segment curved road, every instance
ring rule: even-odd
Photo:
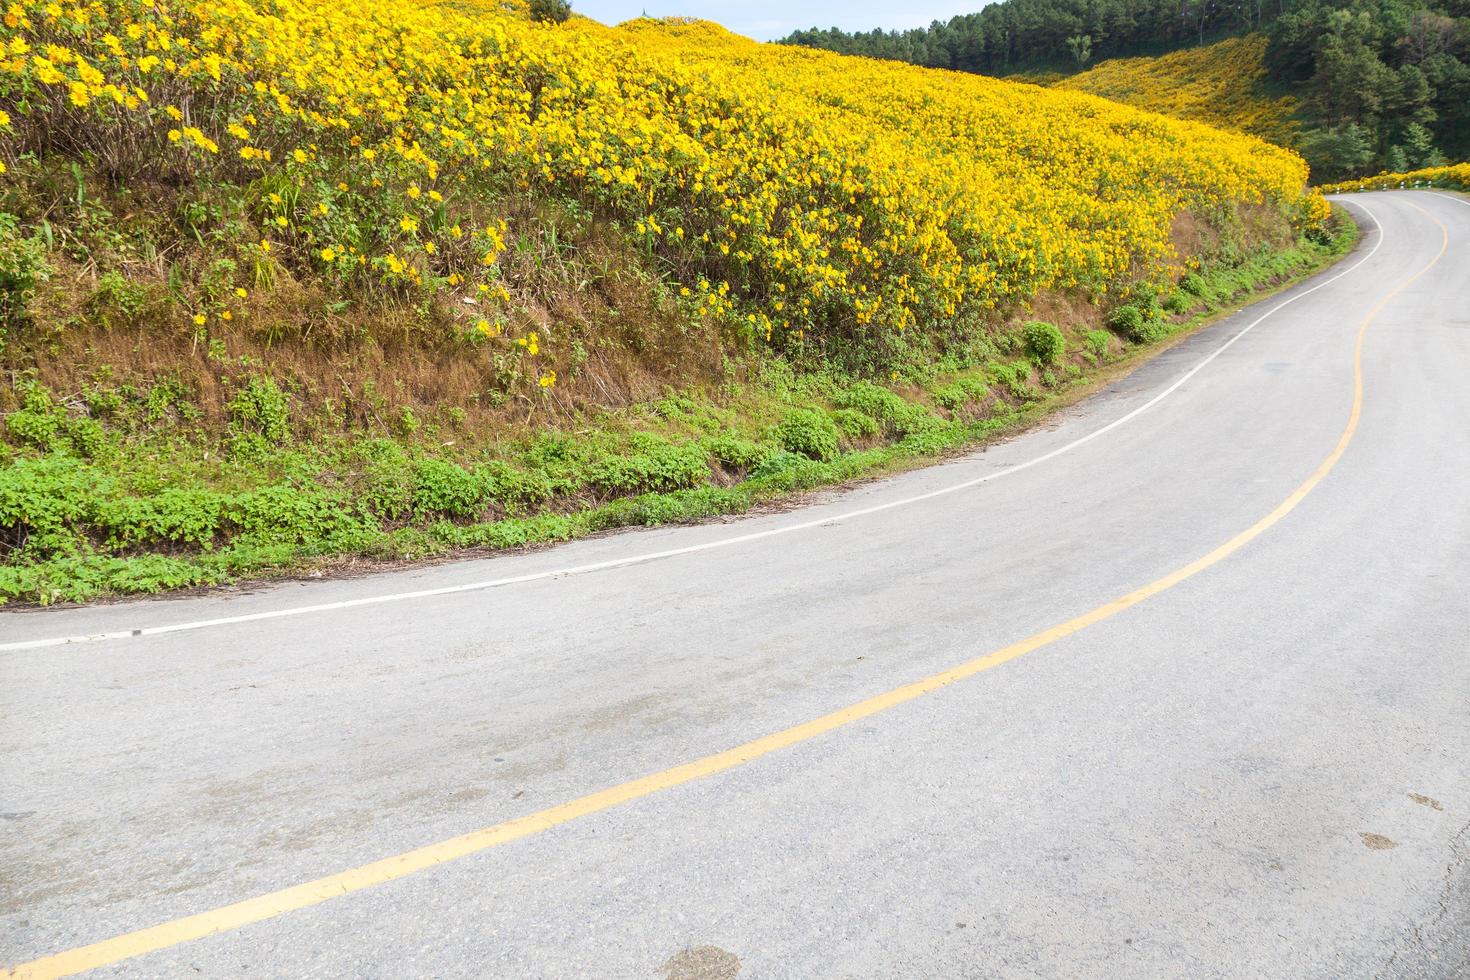
[[[272,586],[258,592],[0,615],[0,955],[21,976],[58,976],[97,965],[95,976],[980,977],[1470,977],[1470,200],[1421,191],[1347,198],[1368,229],[1356,254],[1314,280],[1204,330],[1045,427],[979,454],[828,497],[798,512],[582,541],[557,549],[358,579]]]

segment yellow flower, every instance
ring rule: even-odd
[[[245,298],[248,294],[246,289],[242,287],[237,287],[234,292],[237,296],[241,298]]]
[[[192,318],[193,323],[197,326],[204,326],[207,322],[207,318],[205,314],[201,313],[196,313]]]
[[[224,133],[253,176],[320,217],[333,211],[303,175],[316,159],[343,163],[336,191],[369,208],[429,197],[452,242],[471,241],[486,280],[471,291],[486,300],[510,298],[494,269],[507,250],[508,224],[480,213],[485,197],[434,190],[485,181],[531,199],[552,186],[634,233],[691,308],[780,340],[857,325],[873,335],[954,322],[988,322],[1044,293],[1107,296],[1133,278],[1174,276],[1188,256],[1176,254],[1171,235],[1177,217],[1264,208],[1302,232],[1324,220],[1328,204],[1305,189],[1306,165],[1291,151],[1069,91],[751,42],[711,24],[639,20],[611,29],[582,18],[553,33],[530,24],[522,0],[446,4],[407,0],[355,4],[320,0],[192,0],[183,6],[101,0],[7,0],[0,68],[34,98],[3,101],[28,131],[107,126],[133,141],[160,121],[170,143],[189,148],[199,180],[234,180],[229,167],[209,167],[219,147],[204,131]],[[1155,82],[1114,61],[1148,101],[1168,111],[1280,112],[1277,103],[1197,99],[1198,86]],[[1254,82],[1265,42],[1241,38],[1190,56],[1214,81]],[[407,257],[362,255],[316,242],[317,255],[346,275],[423,276]],[[400,216],[406,254],[437,255],[437,240],[419,242],[420,216]],[[559,81],[535,111],[522,80],[528,65]],[[288,149],[285,168],[249,140],[255,130]],[[266,227],[291,228],[296,206],[275,202]],[[461,284],[457,254],[433,260]],[[540,339],[528,334],[518,346],[535,357]],[[173,103],[154,117],[148,93]],[[1085,88],[1089,71],[1064,83]]]
[[[221,320],[228,321],[232,320],[233,316],[232,312],[227,309],[218,314]]]
[[[556,372],[553,370],[549,370],[541,376],[538,381],[539,386],[544,389],[553,387],[556,382]]]

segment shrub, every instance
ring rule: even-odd
[[[832,413],[832,419],[842,434],[849,439],[864,439],[876,436],[881,432],[881,427],[876,419],[858,409],[850,408],[841,408]]]
[[[376,438],[361,441],[352,447],[347,457],[348,467],[359,466],[362,474],[357,486],[357,496],[367,510],[382,519],[395,520],[412,512],[418,479],[418,471],[398,444],[390,439]]]
[[[64,411],[54,403],[48,391],[40,385],[33,384],[23,389],[21,408],[7,415],[5,420],[7,433],[17,443],[48,451],[59,448],[66,418]]]
[[[630,451],[611,452],[592,463],[587,472],[586,483],[604,494],[625,495],[689,488],[709,479],[708,455],[698,442],[675,445],[659,437],[648,434],[639,434],[633,439]]]
[[[1136,339],[1143,329],[1144,322],[1142,312],[1134,305],[1124,305],[1113,310],[1109,317],[1109,326],[1119,334],[1128,339]]]
[[[96,321],[107,327],[132,324],[143,309],[147,293],[142,285],[127,278],[114,269],[100,277],[97,288],[87,301],[88,311]]]
[[[102,454],[107,442],[105,431],[100,423],[90,417],[82,416],[68,419],[64,428],[73,449],[77,454],[89,458],[95,458]]]
[[[1180,288],[1191,295],[1198,297],[1205,297],[1208,291],[1208,286],[1204,278],[1197,273],[1191,272],[1183,276],[1179,283]]]
[[[901,437],[931,429],[943,421],[923,406],[907,401],[896,393],[873,383],[862,381],[837,395],[836,404],[841,408],[855,409],[864,413],[881,423],[886,430]]]
[[[22,459],[0,469],[0,542],[10,549],[31,555],[43,557],[72,550],[80,543],[80,530],[92,520],[97,502],[115,494],[113,480],[88,465],[69,457],[48,456],[40,459]]]
[[[1063,356],[1066,346],[1065,338],[1058,327],[1045,321],[1033,320],[1023,326],[1023,338],[1027,352],[1038,364],[1045,365],[1054,364]]]
[[[968,377],[959,379],[936,388],[931,392],[937,404],[952,412],[958,411],[968,404],[982,402],[988,399],[991,393],[989,384],[981,378]]]
[[[1150,305],[1145,309],[1134,303],[1130,303],[1114,310],[1109,319],[1109,324],[1115,331],[1129,340],[1138,343],[1147,343],[1155,341],[1165,335],[1167,329],[1162,320],[1162,311],[1156,306]]]
[[[550,477],[542,471],[527,471],[497,460],[477,468],[476,473],[485,485],[487,497],[513,512],[539,504],[555,495],[556,487]]]
[[[776,435],[782,446],[789,451],[820,461],[829,460],[837,456],[840,436],[836,423],[824,412],[813,409],[797,409],[788,413],[777,426]]]
[[[485,495],[485,483],[474,474],[451,462],[431,458],[420,461],[416,467],[416,478],[413,496],[413,510],[418,517],[439,514],[455,517],[474,517],[480,512]]]
[[[187,544],[209,547],[216,536],[225,499],[221,494],[201,488],[168,488],[146,497],[122,496],[107,500],[99,508],[97,522],[107,533],[110,546],[121,547],[166,543]]]
[[[863,381],[855,384],[836,396],[836,404],[841,408],[855,409],[886,425],[902,415],[908,407],[908,403],[897,394],[871,382]]]
[[[1010,363],[993,362],[987,367],[995,381],[1002,385],[1011,396],[1019,401],[1031,401],[1041,397],[1041,392],[1031,385],[1031,365],[1024,360]]]
[[[279,444],[286,442],[290,437],[288,397],[270,377],[252,377],[227,405],[226,409],[232,426],[239,433],[255,434],[268,443]]]
[[[253,489],[226,501],[221,509],[221,519],[243,534],[277,545],[323,544],[336,537],[345,546],[352,537],[363,537],[377,530],[376,526],[368,527],[347,499],[343,495],[317,487],[304,487],[284,482]]]
[[[808,489],[831,481],[834,477],[833,464],[825,463],[797,452],[781,451],[774,454],[751,474],[752,485],[766,490],[787,491]]]
[[[1104,330],[1090,330],[1085,335],[1085,340],[1092,353],[1100,359],[1106,357],[1110,352],[1113,338],[1109,332]]]
[[[707,454],[725,467],[735,469],[749,469],[758,465],[769,455],[769,450],[755,442],[731,435],[718,435],[702,439],[701,444]]]
[[[24,236],[19,232],[17,219],[11,214],[0,212],[0,349],[3,349],[7,329],[24,321],[28,305],[38,284],[47,280],[52,271],[46,260],[46,247],[37,236]]]

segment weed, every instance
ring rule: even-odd
[[[129,279],[115,269],[101,276],[96,289],[88,299],[87,308],[96,322],[105,328],[133,324],[143,309],[147,294],[145,286]]]
[[[39,235],[22,235],[14,215],[0,212],[0,352],[4,349],[7,334],[10,329],[19,325],[27,318],[27,309],[38,284],[48,280],[53,271],[46,258],[46,245]]]
[[[843,436],[850,440],[870,439],[879,435],[882,427],[877,420],[859,409],[851,408],[839,408],[832,413],[832,419]]]
[[[227,412],[236,435],[251,436],[266,444],[283,444],[290,437],[289,414],[289,399],[272,378],[256,376],[249,379],[243,388],[228,403]]]
[[[827,413],[816,409],[796,409],[786,414],[777,427],[775,434],[778,441],[789,452],[801,454],[811,459],[825,461],[834,458],[838,453],[840,434],[837,425]]]
[[[753,441],[736,436],[726,434],[704,438],[701,442],[702,448],[723,467],[736,470],[748,470],[759,465],[770,453],[769,449]]]
[[[417,518],[437,515],[466,518],[477,516],[482,509],[487,493],[486,480],[454,463],[438,459],[420,459],[415,468],[415,482],[412,498],[412,509]]]
[[[684,489],[698,485],[709,478],[708,455],[696,442],[677,446],[653,434],[641,433],[634,438],[631,452],[608,455],[591,466],[587,473],[587,483],[606,496]]]

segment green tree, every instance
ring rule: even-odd
[[[1446,163],[1446,159],[1436,146],[1433,134],[1424,126],[1415,122],[1410,122],[1404,126],[1403,142],[1411,167],[1416,168],[1442,166]]]
[[[1331,180],[1350,178],[1367,172],[1375,156],[1374,145],[1361,127],[1355,123],[1310,132],[1303,138],[1301,150],[1311,168],[1315,178]]]
[[[1084,65],[1091,59],[1092,41],[1091,35],[1078,35],[1067,38],[1065,43],[1073,59],[1079,67]]]
[[[571,3],[567,0],[530,0],[529,7],[529,15],[533,21],[559,24],[569,20],[572,10]]]

